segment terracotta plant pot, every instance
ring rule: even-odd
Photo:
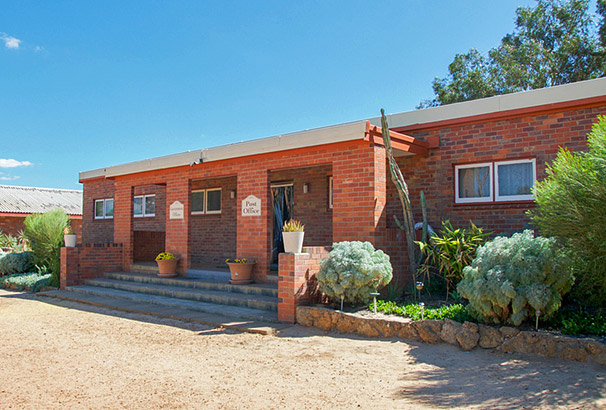
[[[248,284],[253,283],[252,276],[252,271],[254,267],[255,263],[235,263],[227,262],[230,269],[231,277],[230,284]]]
[[[285,253],[301,253],[302,249],[303,242],[304,236],[304,232],[282,232],[284,245]]]
[[[64,238],[65,247],[72,248],[76,247],[76,243],[77,235],[75,234],[66,234],[65,233]]]
[[[156,260],[158,265],[159,271],[157,276],[165,278],[169,277],[173,277],[177,276],[176,272],[178,261],[178,259],[168,259],[164,260]]]

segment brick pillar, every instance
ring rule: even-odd
[[[133,261],[133,244],[132,221],[132,203],[133,199],[132,192],[132,185],[121,181],[116,181],[115,185],[114,202],[114,243],[123,243],[123,264],[122,269],[128,271]]]
[[[268,171],[265,169],[254,169],[250,170],[242,170],[238,173],[237,180],[237,253],[236,257],[243,258],[254,259],[257,263],[253,272],[254,279],[259,282],[265,282],[269,269],[269,228],[270,224],[268,211],[270,202],[269,191],[269,182]],[[253,195],[261,200],[261,214],[252,216],[242,216],[242,201],[246,199],[249,195]]]
[[[170,252],[179,258],[178,271],[182,276],[187,276],[187,271],[189,267],[189,218],[190,214],[189,209],[189,181],[186,177],[168,181],[166,188],[166,234],[165,245],[166,251]],[[170,219],[170,205],[177,201],[183,205],[183,219]]]
[[[349,240],[369,241],[375,243],[385,225],[384,210],[386,203],[386,173],[385,148],[378,146],[364,144],[357,147],[352,147],[348,154],[333,160],[333,242]]]
[[[63,247],[60,251],[60,288],[64,289],[69,286],[80,284],[79,265],[79,248],[69,248]]]

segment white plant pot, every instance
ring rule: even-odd
[[[75,234],[70,234],[68,235],[64,235],[64,237],[65,247],[72,248],[76,247],[76,243],[77,235]]]
[[[304,236],[304,232],[282,232],[285,252],[288,253],[301,253],[302,249]]]

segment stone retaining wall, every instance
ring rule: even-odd
[[[451,320],[430,320],[414,321],[398,317],[381,319],[364,317],[320,307],[298,306],[296,312],[296,322],[302,325],[316,327],[324,330],[358,334],[371,337],[395,337],[403,339],[409,339],[431,343],[446,343],[454,345],[464,350],[471,350],[478,347],[506,352],[528,353],[543,356],[585,362],[593,362],[606,366],[606,344],[598,340],[586,338],[575,338],[538,331],[523,331],[513,327],[496,327],[466,322],[462,324]]]

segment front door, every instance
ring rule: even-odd
[[[272,246],[271,264],[278,264],[278,254],[284,252],[284,248],[282,234],[282,228],[285,222],[289,220],[293,217],[293,209],[294,203],[293,194],[294,192],[292,184],[283,184],[279,185],[271,185],[273,208],[273,227],[272,231],[273,235]]]

